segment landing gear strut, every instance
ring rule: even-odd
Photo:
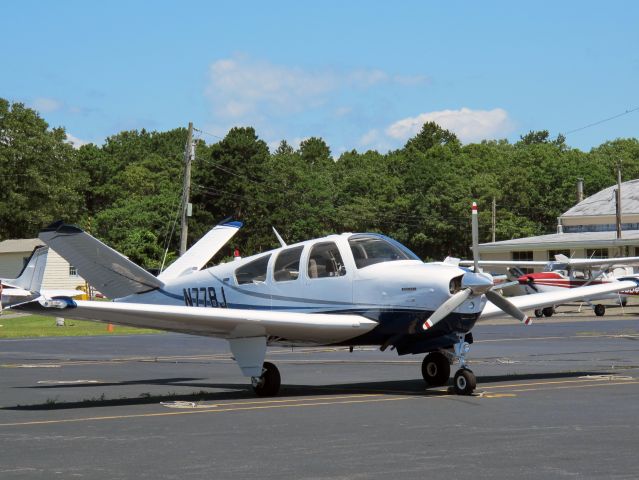
[[[450,375],[450,362],[447,356],[441,352],[437,351],[428,354],[424,359],[422,363],[422,374],[424,379],[429,386],[443,386],[448,382]]]
[[[458,334],[458,341],[454,347],[454,354],[455,358],[459,359],[460,369],[454,374],[454,391],[459,395],[471,395],[474,391],[476,387],[476,378],[474,374],[470,369],[466,367],[465,355],[469,352],[470,346],[465,340],[465,334]]]
[[[269,362],[263,362],[262,376],[258,377],[251,377],[252,387],[256,395],[261,397],[274,396],[278,393],[280,387],[281,379],[279,371],[275,365]]]

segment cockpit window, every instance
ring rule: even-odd
[[[274,265],[274,280],[279,282],[284,281],[296,280],[299,276],[299,266],[301,254],[302,254],[303,246],[295,247],[283,250],[279,253]]]
[[[312,279],[316,278],[333,277],[342,276],[346,274],[346,270],[342,258],[338,249],[334,242],[322,242],[314,245],[310,251],[308,265],[308,277]]]
[[[389,238],[379,235],[354,235],[349,238],[349,242],[357,268],[362,268],[379,263],[400,260],[420,260],[417,256],[401,244]]]
[[[550,262],[544,267],[543,271],[546,272],[550,272],[562,270],[567,271],[569,266],[565,263],[559,262]]]
[[[236,269],[235,274],[238,285],[247,284],[256,284],[265,282],[266,278],[268,263],[271,255],[269,254],[248,263]]]

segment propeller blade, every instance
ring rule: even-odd
[[[489,291],[485,293],[487,299],[507,314],[515,318],[520,321],[526,325],[528,325],[532,322],[529,316],[528,316],[522,311],[508,300],[497,292],[493,290],[489,290]]]
[[[479,261],[478,238],[478,216],[477,203],[473,201],[472,206],[472,244],[474,267],[474,272],[479,274]]]
[[[428,319],[423,323],[422,327],[425,331],[432,327],[458,307],[472,295],[472,288],[466,288],[456,293],[438,307]]]

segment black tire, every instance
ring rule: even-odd
[[[262,375],[257,381],[253,381],[252,388],[257,396],[263,397],[276,396],[279,390],[281,382],[281,377],[279,371],[275,365],[269,362],[264,362]]]
[[[543,316],[550,317],[554,314],[554,307],[546,307],[542,309]]]
[[[628,302],[628,298],[626,297],[621,297],[620,303],[622,307],[626,307]]]
[[[430,352],[423,360],[421,370],[424,379],[429,386],[442,386],[448,383],[450,376],[450,363],[447,357],[442,352]]]
[[[543,315],[543,310],[541,309],[536,309],[535,308],[534,313],[537,318],[541,318]]]
[[[453,380],[455,393],[459,395],[472,395],[476,387],[476,378],[473,372],[466,368],[462,368],[456,372]]]
[[[605,306],[602,304],[596,304],[594,308],[594,312],[596,316],[603,316],[605,313]]]

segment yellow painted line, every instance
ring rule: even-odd
[[[253,405],[272,404],[292,402],[304,402],[319,401],[327,399],[326,395],[321,397],[300,398],[294,399],[264,400],[236,402],[227,402],[212,404],[203,404],[212,407],[244,405]],[[330,396],[329,399],[342,399],[359,398],[377,396],[383,395],[379,393],[367,393],[365,394],[355,394],[339,396]]]
[[[483,389],[505,389],[515,387],[537,386],[542,385],[552,385],[574,383],[581,383],[604,382],[609,382],[609,380],[604,380],[595,378],[589,379],[582,378],[584,379],[567,380],[563,380],[540,382],[531,382],[515,384],[498,385],[490,386],[492,385],[485,386],[481,385]],[[626,381],[628,383],[632,382]]]
[[[487,394],[479,395],[480,398],[485,398],[489,399],[498,398],[510,398],[518,396],[516,394],[506,393],[502,393],[500,394],[496,393],[494,394]]]
[[[594,384],[574,385],[564,386],[560,386],[545,388],[518,389],[512,391],[515,392],[540,391],[545,390],[552,390],[575,389],[583,388],[606,387],[611,386],[630,385],[639,384],[639,381],[626,381],[622,382],[614,383],[606,382],[602,382]]]
[[[407,400],[420,397],[394,397],[390,398],[383,398],[352,400],[347,400],[335,402],[293,403],[289,404],[263,405],[228,408],[207,409],[187,411],[176,411],[157,413],[122,415],[94,417],[89,417],[54,420],[41,420],[0,424],[0,427],[40,425],[71,423],[95,421],[99,421],[116,420],[138,418],[159,417],[208,413],[218,413],[238,411],[257,410],[284,408],[292,408],[316,406],[323,406],[382,402]]]

